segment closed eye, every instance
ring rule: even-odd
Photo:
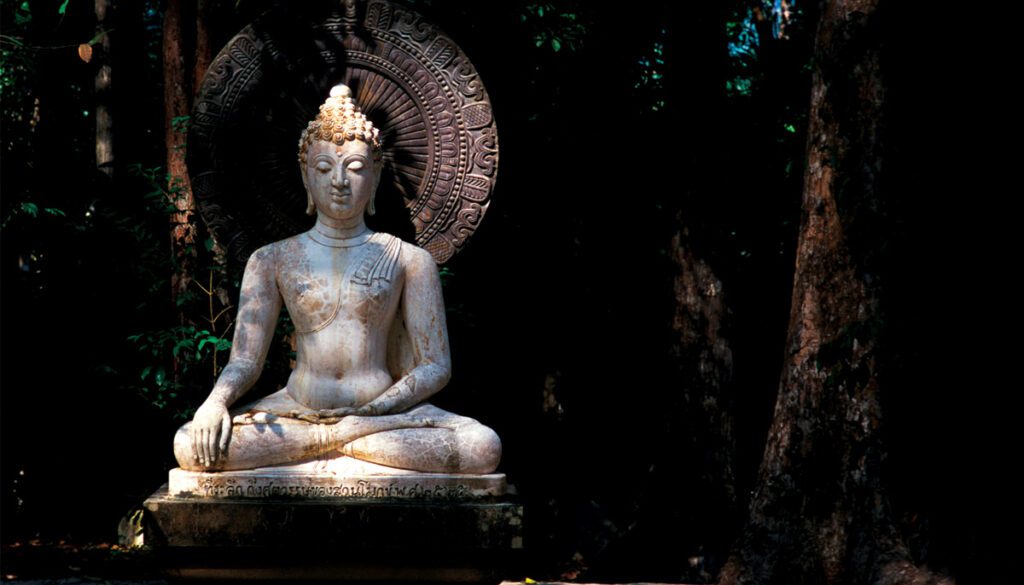
[[[321,173],[327,173],[331,171],[331,167],[329,164],[323,163],[319,163],[316,168]]]
[[[364,164],[360,161],[354,161],[348,164],[347,169],[351,171],[359,171],[364,168]]]

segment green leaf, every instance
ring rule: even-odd
[[[58,13],[61,15],[65,15],[66,14],[66,10],[70,0],[64,0],[64,1],[58,9]]]
[[[146,366],[143,370],[140,377],[141,380],[145,380],[151,372],[152,368],[152,366]]]
[[[179,116],[172,118],[171,123],[172,129],[176,132],[182,133],[187,131],[190,119],[190,115],[186,115],[182,116]]]
[[[163,367],[159,367],[155,375],[155,381],[158,386],[162,386],[166,378],[166,373]]]
[[[31,216],[35,218],[38,214],[38,207],[36,204],[29,202],[22,202],[20,205],[20,209]]]
[[[104,30],[99,32],[86,44],[93,45],[97,44],[102,38],[105,35],[113,31],[112,30]]]
[[[49,208],[44,208],[44,212],[55,216],[66,217],[66,213],[59,209],[55,208],[51,208],[47,207]]]
[[[553,38],[552,37],[551,42],[552,49],[556,52],[560,51],[561,47],[561,43],[559,39],[557,38]]]

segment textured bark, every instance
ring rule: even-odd
[[[931,576],[914,568],[892,518],[880,473],[885,454],[880,433],[879,341],[884,321],[879,300],[883,285],[873,260],[885,242],[885,216],[881,177],[883,158],[884,88],[880,67],[880,0],[841,0],[823,3],[816,38],[816,62],[813,77],[804,192],[786,354],[776,405],[745,534],[721,576],[721,583],[808,583],[935,583]]]
[[[732,427],[732,404],[730,386],[732,378],[733,356],[724,332],[724,322],[727,316],[722,284],[706,262],[695,255],[690,245],[688,230],[683,226],[672,238],[672,258],[677,270],[674,282],[675,306],[673,329],[677,336],[674,346],[677,363],[686,365],[682,370],[682,394],[686,408],[689,433],[695,442],[695,452],[703,454],[705,459],[700,466],[701,479],[705,486],[712,487],[711,493],[721,497],[720,501],[709,503],[709,508],[717,513],[732,513],[736,511],[737,500],[733,457],[736,447]]]
[[[209,34],[208,23],[210,16],[210,0],[196,0],[195,37],[195,60],[193,70],[193,79],[192,83],[193,93],[197,93],[201,85],[202,80],[212,60],[212,54],[209,42]]]
[[[715,207],[722,194],[721,177],[724,147],[723,121],[718,115],[725,101],[723,73],[728,67],[728,40],[725,33],[730,10],[728,3],[711,2],[703,3],[670,3],[666,9],[665,75],[668,105],[669,134],[678,137],[660,165],[681,167],[687,178],[685,190],[670,203],[675,207],[675,230],[669,250],[674,267],[674,304],[672,349],[677,367],[678,385],[671,394],[681,400],[681,412],[677,416],[682,429],[675,435],[688,441],[688,449],[677,450],[680,462],[684,460],[688,483],[695,484],[687,495],[701,505],[687,507],[685,519],[703,528],[692,536],[687,554],[700,557],[699,567],[692,567],[691,578],[707,578],[719,569],[742,521],[735,472],[736,439],[734,432],[733,354],[728,338],[729,312],[722,281],[709,262],[708,251],[714,249],[723,214]],[[702,249],[694,245],[697,241],[706,244]]]
[[[190,283],[189,270],[192,255],[190,251],[195,241],[195,226],[193,222],[194,204],[185,159],[185,145],[186,133],[180,122],[190,112],[190,77],[186,75],[187,70],[183,34],[183,10],[184,0],[168,0],[163,25],[163,54],[165,121],[165,139],[170,199],[176,210],[171,214],[171,244],[177,267],[175,274],[172,278],[172,298],[177,300]]]
[[[110,35],[104,33],[111,28],[109,25],[112,8],[112,0],[95,0],[94,8],[97,34],[103,34],[100,38],[99,65],[94,81],[95,99],[95,156],[97,168],[109,177],[113,175],[114,154],[113,143],[113,127],[111,111],[111,79],[112,75],[111,66],[111,44]]]

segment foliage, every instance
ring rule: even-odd
[[[167,411],[174,420],[189,418],[196,406],[196,395],[210,388],[223,366],[224,354],[231,346],[232,315],[227,286],[238,287],[239,276],[230,274],[219,258],[210,254],[216,247],[213,237],[205,239],[204,256],[207,262],[185,264],[195,272],[186,276],[190,286],[175,297],[175,304],[188,321],[167,324],[131,334],[127,338],[138,353],[138,378],[125,381],[123,388],[138,392],[157,408]],[[159,315],[171,286],[169,277],[183,268],[161,233],[146,229],[147,223],[137,218],[112,214],[110,220],[131,238],[142,259],[135,267],[135,275],[150,293],[137,308],[155,310]],[[148,189],[141,199],[145,202],[144,212],[157,222],[172,215],[177,209],[175,203],[184,196],[185,185],[181,179],[167,176],[160,167],[145,168],[138,163],[127,167]],[[190,244],[186,253],[197,257],[200,253],[195,244]],[[187,119],[177,120],[177,127],[184,127]],[[160,306],[147,307],[155,299]]]
[[[13,6],[9,3],[4,5],[0,19],[3,24],[3,28],[0,34],[0,101],[3,105],[0,123],[6,128],[25,123],[32,129],[38,121],[38,108],[34,106],[35,98],[31,92],[25,90],[32,85],[35,74],[35,49],[24,43],[24,34],[31,21],[31,13],[28,1]],[[17,148],[27,147],[28,134],[5,132],[3,140],[4,153],[11,153]]]
[[[755,23],[755,12],[753,8],[747,8],[744,13],[735,16],[739,17],[726,23],[726,30],[729,38],[728,51],[734,65],[739,70],[736,76],[726,81],[726,89],[730,94],[740,96],[750,96],[753,82],[751,75],[755,70],[760,40]]]
[[[581,6],[574,4],[558,6],[550,2],[528,4],[524,6],[520,15],[521,20],[531,32],[534,45],[538,48],[549,49],[555,53],[560,52],[563,48],[569,51],[577,51],[583,47],[588,28],[580,11]]]
[[[649,52],[641,55],[638,61],[639,69],[638,78],[634,85],[639,98],[649,102],[651,111],[656,112],[665,108],[666,104],[666,91],[664,79],[666,62],[665,61],[665,39],[668,33],[667,28],[662,28],[658,31],[657,38],[651,43]]]
[[[4,104],[0,112],[0,125],[5,130],[2,134],[3,151],[2,158],[31,147],[34,131],[39,119],[38,100],[30,89],[35,82],[36,72],[36,50],[24,41],[32,17],[29,1],[14,4],[7,2],[0,7],[0,23],[4,24],[0,38],[0,103]],[[37,217],[40,205],[25,191],[14,194],[8,191],[4,195],[2,227],[6,227],[15,216],[22,215],[33,218]]]
[[[222,336],[214,335],[208,330],[189,325],[170,327],[129,336],[128,340],[136,344],[138,351],[149,356],[152,361],[143,367],[139,376],[139,384],[126,386],[138,391],[157,408],[169,410],[175,419],[185,421],[194,411],[196,405],[187,403],[188,395],[183,392],[185,384],[180,380],[190,378],[194,369],[206,362],[215,362],[216,351],[229,350],[231,343]],[[177,377],[167,370],[166,364],[168,355],[181,367]]]

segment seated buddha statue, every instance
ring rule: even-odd
[[[389,234],[369,230],[364,215],[374,213],[374,200],[383,165],[379,132],[358,109],[347,86],[336,86],[302,134],[299,145],[300,169],[308,197],[307,213],[317,218],[311,230],[257,249],[250,257],[244,270],[230,359],[192,421],[180,428],[174,439],[174,453],[182,469],[197,471],[243,470],[346,456],[394,468],[433,473],[487,474],[496,469],[502,444],[494,431],[475,420],[442,410],[427,401],[449,381],[451,368],[444,307],[438,269],[429,252]],[[295,325],[296,363],[284,389],[237,409],[229,410],[254,385],[262,370],[283,303]]]

